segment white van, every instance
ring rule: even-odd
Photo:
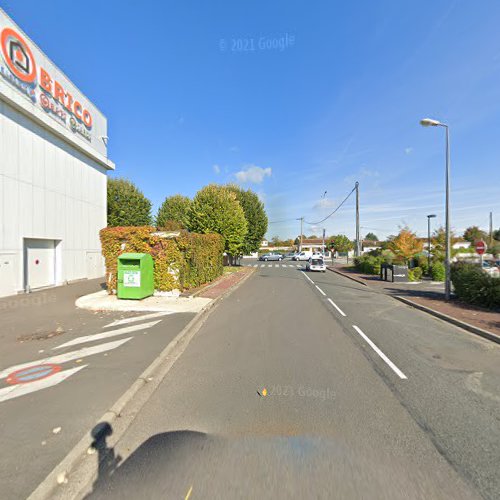
[[[310,251],[301,251],[295,258],[295,260],[300,261],[305,261],[309,260],[312,256],[312,252]]]

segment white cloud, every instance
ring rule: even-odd
[[[255,165],[249,165],[247,169],[242,170],[236,173],[235,176],[238,181],[242,183],[253,183],[258,184],[262,182],[266,176],[272,176],[272,170],[270,167],[266,168],[259,167]]]
[[[314,209],[318,209],[333,208],[334,206],[334,201],[335,200],[324,197],[326,198],[322,198],[315,203],[313,207]]]
[[[406,155],[408,155],[412,153],[413,152],[413,148],[411,147],[406,147],[404,151]]]
[[[216,164],[214,164],[213,167],[214,172],[217,174],[219,174],[221,171],[220,166]]]
[[[344,178],[344,181],[349,184],[353,184],[356,181],[361,181],[362,179],[366,179],[370,178],[374,180],[376,186],[377,184],[377,180],[380,176],[379,171],[370,169],[365,167],[362,167],[357,174],[350,175]]]

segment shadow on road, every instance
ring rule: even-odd
[[[106,483],[117,468],[121,460],[121,456],[115,454],[114,448],[108,447],[107,438],[113,434],[112,426],[107,422],[101,422],[92,429],[91,434],[94,440],[91,446],[98,452],[98,475],[96,480],[93,485],[93,492],[100,489],[102,485]],[[89,494],[86,498],[90,498]]]
[[[92,432],[97,431],[98,436],[95,440],[95,448],[99,454],[98,476],[93,486],[93,491],[87,496],[86,500],[102,498],[134,498],[134,493],[147,490],[149,484],[154,492],[154,486],[163,485],[160,490],[164,491],[172,480],[166,472],[168,467],[177,462],[184,464],[192,459],[193,454],[199,454],[206,444],[207,440],[206,434],[199,432],[186,430],[167,432],[154,435],[143,443],[120,465],[121,457],[115,455],[114,449],[107,446],[106,438],[112,434],[112,429],[108,422],[96,426]],[[102,429],[97,428],[102,425]]]

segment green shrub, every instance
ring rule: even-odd
[[[371,251],[370,253],[363,255],[359,257],[355,257],[354,262],[356,269],[361,272],[367,274],[380,274],[380,269],[382,261],[382,257],[377,255],[373,255]]]
[[[114,293],[117,287],[117,260],[119,255],[126,252],[150,253],[154,261],[154,286],[157,291],[168,291],[196,287],[213,280],[223,274],[222,258],[224,246],[224,239],[219,234],[199,234],[180,231],[167,238],[155,233],[155,228],[150,226],[139,227],[109,227],[101,230],[100,235],[103,255],[105,259],[106,273],[106,280],[108,293]]]
[[[455,293],[461,300],[472,304],[489,308],[496,308],[500,307],[500,278],[496,278],[488,275],[476,264],[461,262],[453,265],[451,271],[451,278]]]
[[[408,273],[409,281],[420,281],[420,280],[422,277],[422,269],[419,267],[415,267],[410,269],[409,268]]]
[[[445,279],[445,267],[443,263],[438,261],[439,262],[434,262],[431,266],[431,276],[433,281],[444,281]]]

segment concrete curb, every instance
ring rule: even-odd
[[[101,418],[97,420],[95,425],[104,422],[111,424],[120,421],[121,425],[114,426],[113,441],[115,444],[124,434],[134,420],[136,415],[158,387],[174,364],[187,347],[189,343],[221,301],[237,289],[254,273],[250,272],[239,281],[205,306],[164,349],[143,372],[137,379]],[[77,471],[76,466],[84,466],[84,461],[88,461],[91,455],[87,453],[95,439],[87,431],[81,439],[66,456],[46,477],[29,496],[27,500],[69,499],[80,498],[83,489],[88,487],[95,478],[90,474],[82,479],[71,475]],[[135,396],[146,386],[147,392],[136,407],[130,409]],[[95,463],[92,467],[92,473],[97,472]],[[123,415],[126,408],[128,415]]]
[[[365,286],[369,286],[365,282],[359,279],[342,272],[332,267],[328,267],[327,265],[327,269],[346,278],[347,278],[361,284]]]
[[[410,306],[423,311],[470,332],[478,335],[489,340],[500,344],[500,336],[488,331],[472,325],[435,310],[412,301],[401,296],[391,295],[394,298]]]

